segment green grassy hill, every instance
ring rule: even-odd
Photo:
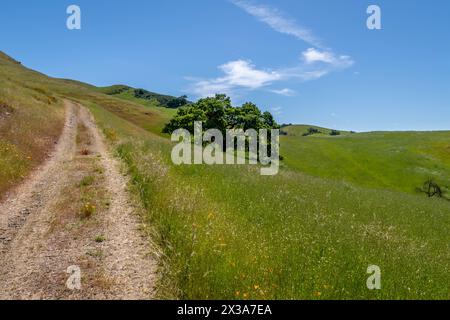
[[[168,108],[164,103],[171,100],[176,99],[176,98],[171,96],[161,95],[154,93],[149,93],[149,98],[140,98],[136,96],[135,91],[136,89],[127,86],[121,85],[113,85],[115,86],[105,87],[99,88],[99,91],[115,97],[147,107],[151,110],[154,115],[153,119],[153,123],[146,128],[150,129],[153,132],[160,135],[164,126],[176,113],[176,109],[172,108]]]
[[[30,118],[2,116],[1,142],[22,149],[14,137],[27,133],[28,127],[14,127],[19,118],[31,126],[32,134],[38,134],[41,119],[48,119],[49,125],[61,123],[61,98],[77,100],[90,108],[116,154],[126,164],[131,180],[132,190],[145,207],[144,228],[161,249],[161,278],[157,291],[160,298],[215,299],[449,299],[450,232],[450,202],[401,191],[411,188],[425,176],[417,175],[417,182],[413,172],[424,170],[443,172],[448,159],[445,147],[445,133],[378,133],[337,136],[282,136],[282,151],[287,161],[278,176],[260,177],[258,168],[253,166],[174,166],[170,159],[172,144],[167,138],[156,134],[164,120],[162,113],[144,102],[102,93],[100,89],[70,81],[48,78],[0,56],[0,100]],[[381,266],[383,290],[370,292],[366,287],[367,267],[374,264]],[[18,159],[25,161],[27,154],[18,153],[15,161],[9,160],[10,151],[1,151],[0,161],[6,161],[2,168],[7,168]],[[402,176],[405,181],[392,183]]]
[[[448,194],[450,183],[450,131],[434,132],[396,132],[344,133],[340,136],[331,136],[324,134],[305,137],[301,136],[310,126],[293,126],[282,129],[289,134],[281,137],[281,153],[287,166],[315,176],[346,181],[365,186],[414,193],[428,179],[434,179]],[[319,128],[322,133],[331,132],[327,129]]]
[[[17,61],[0,52],[0,200],[6,191],[19,182],[46,158],[47,152],[52,149],[60,134],[64,123],[64,112],[61,100],[56,98],[54,92],[49,91],[45,83],[50,80],[43,75],[25,68]]]

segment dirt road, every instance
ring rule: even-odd
[[[147,239],[144,239],[140,231],[138,209],[127,194],[127,179],[120,172],[120,165],[109,153],[88,109],[66,100],[66,122],[63,132],[54,152],[50,159],[0,205],[0,299],[151,299],[153,295],[157,264]]]

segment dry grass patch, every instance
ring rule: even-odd
[[[78,149],[78,153],[83,156],[87,156],[92,154],[92,150],[91,149],[93,138],[90,133],[88,129],[83,123],[79,123],[78,126],[78,132],[76,140],[77,142]]]
[[[14,69],[1,66],[0,71],[0,105],[0,199],[7,191],[22,180],[35,168],[42,163],[53,149],[62,131],[64,123],[64,111],[62,101],[54,97],[50,98],[42,92],[27,88],[27,83],[34,82],[33,78]]]

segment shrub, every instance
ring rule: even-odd
[[[308,136],[321,133],[321,131],[316,128],[313,127],[309,127],[311,128],[308,128],[307,132],[302,135],[304,136]]]
[[[106,237],[103,235],[99,235],[95,238],[95,242],[100,243],[104,242],[105,240],[106,242]]]
[[[429,198],[436,197],[442,198],[443,196],[442,188],[432,179],[430,179],[423,183],[423,185],[422,188],[419,188],[418,191],[426,194]]]
[[[332,130],[330,133],[331,136],[338,136],[342,134],[340,132],[336,130]]]

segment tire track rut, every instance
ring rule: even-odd
[[[0,298],[5,299],[151,299],[154,293],[157,263],[148,241],[139,231],[138,207],[131,200],[126,190],[127,180],[120,172],[120,164],[109,153],[89,111],[81,105],[66,101],[66,120],[62,135],[50,159],[0,205]],[[79,211],[87,197],[80,184],[86,177],[96,181],[89,189],[93,201],[99,204],[92,217],[80,217]],[[69,276],[66,272],[69,266],[78,266],[81,271],[81,290],[67,289],[66,282]]]

